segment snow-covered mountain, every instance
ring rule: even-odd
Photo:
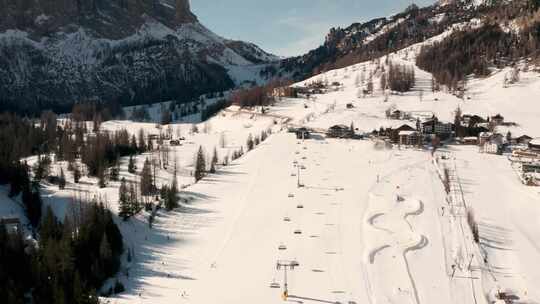
[[[534,0],[505,0],[501,1],[483,0],[442,0],[426,7],[419,7],[413,4],[401,12],[388,17],[378,18],[365,22],[353,24],[345,28],[331,28],[321,46],[301,56],[285,59],[281,65],[282,71],[291,74],[297,80],[301,80],[328,70],[345,67],[357,63],[375,59],[439,35],[456,25],[468,23],[474,20],[486,20],[485,24],[496,24],[505,32],[510,26],[519,31],[531,31],[533,37],[537,36],[531,28],[538,19],[534,12],[539,8],[539,2]],[[517,40],[529,39],[527,34],[522,37],[509,38]]]
[[[0,12],[0,109],[35,111],[48,107],[58,110],[68,110],[74,102],[92,100],[125,104],[145,103],[169,99],[183,100],[208,92],[225,90],[246,79],[242,79],[240,70],[244,67],[250,72],[245,75],[253,75],[253,65],[264,65],[279,59],[250,43],[224,39],[204,27],[190,10],[189,1],[178,0],[174,3],[150,0],[137,1],[133,0],[93,1],[82,2],[73,0],[63,1],[57,0],[49,1],[37,0],[27,7],[24,0],[1,3],[3,8]],[[234,80],[229,74],[229,70],[234,70]]]

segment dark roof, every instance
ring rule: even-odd
[[[335,130],[345,129],[349,129],[349,127],[344,125],[335,125],[331,127],[330,128],[330,129]]]
[[[533,138],[527,135],[523,135],[516,138],[519,139],[531,139]]]
[[[496,115],[491,118],[499,119],[503,119],[504,117],[500,115],[502,114],[498,114]]]
[[[394,130],[398,131],[415,131],[416,129],[407,124],[404,124]]]

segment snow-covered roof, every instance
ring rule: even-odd
[[[532,140],[529,143],[529,145],[538,146],[540,146],[540,138],[536,138]]]
[[[482,132],[478,135],[481,137],[489,137],[493,135],[493,133],[489,132]]]
[[[417,131],[400,131],[399,134],[399,136],[409,136],[417,134]]]

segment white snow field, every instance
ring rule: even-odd
[[[310,303],[324,302],[387,303],[398,301],[402,303],[432,302],[451,303],[439,229],[429,229],[438,226],[437,208],[443,201],[434,168],[430,167],[429,154],[418,151],[376,151],[370,141],[352,141],[348,142],[315,140],[299,144],[291,134],[278,134],[216,177],[212,177],[188,189],[196,199],[176,213],[160,215],[151,231],[144,224],[136,221],[123,227],[124,232],[132,231],[129,242],[135,247],[135,261],[129,274],[128,293],[119,296],[114,302],[159,303],[183,302],[190,303],[281,303],[280,290],[269,288],[272,281],[283,285],[283,273],[276,270],[277,260],[296,260],[301,265],[289,274],[289,300]],[[292,166],[295,159],[307,168],[299,171],[304,188],[297,188],[297,176],[290,175],[298,170]],[[397,193],[406,198],[405,202],[396,202]],[[285,245],[287,250],[278,250],[279,245]],[[376,213],[380,216],[375,220],[369,219]],[[283,221],[288,216],[291,222]]]

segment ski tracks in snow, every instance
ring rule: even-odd
[[[419,164],[413,164],[392,172],[383,178],[380,182],[375,184],[368,196],[368,211],[366,215],[364,234],[367,243],[366,248],[365,263],[372,290],[370,294],[372,303],[409,303],[420,304],[418,293],[414,277],[410,269],[407,254],[413,251],[420,250],[428,245],[429,241],[426,236],[415,230],[415,226],[408,218],[415,216],[420,216],[424,211],[424,204],[421,200],[401,196],[399,186],[395,189],[391,188],[389,181],[393,175],[405,173],[412,179],[412,173]],[[389,279],[383,280],[377,275],[385,271],[390,271],[395,274]]]

